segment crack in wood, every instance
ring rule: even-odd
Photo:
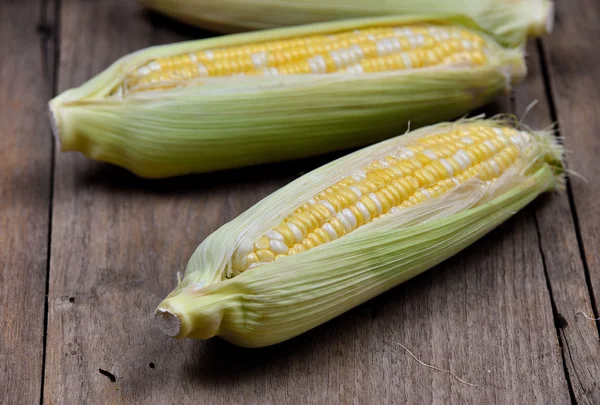
[[[37,31],[40,35],[41,57],[42,68],[45,74],[46,81],[48,90],[51,96],[57,95],[57,85],[60,41],[59,40],[61,0],[40,0],[40,20],[36,27]],[[46,265],[45,296],[44,304],[43,339],[40,396],[40,405],[44,404],[45,377],[46,371],[47,345],[49,304],[50,271],[52,238],[54,188],[55,166],[55,149],[54,142],[51,142],[50,163],[50,174],[48,218],[47,250]],[[51,18],[49,14],[49,10],[53,11]],[[68,301],[74,302],[74,297]],[[52,17],[52,23],[49,21]]]
[[[560,354],[562,366],[571,402],[573,404],[577,403],[575,394],[569,374],[567,363],[563,349],[565,337],[561,336],[562,329],[568,326],[566,319],[559,313],[551,285],[550,281],[550,277],[548,273],[548,268],[542,242],[540,227],[536,213],[531,211],[535,227],[538,245],[538,249],[542,264],[546,286],[551,307],[554,324],[556,331],[556,341],[561,349]],[[516,97],[513,90],[510,99],[510,111],[517,116],[516,105]],[[543,58],[537,49],[540,59],[539,63],[543,73]],[[542,74],[542,81],[546,87],[547,77]],[[550,103],[547,92],[546,97]],[[551,119],[555,122],[555,117]]]
[[[577,404],[575,393],[573,388],[566,357],[565,358],[564,348],[566,340],[562,334],[562,329],[568,325],[565,319],[558,311],[552,288],[550,282],[545,254],[542,246],[540,228],[537,216],[533,214],[538,244],[539,253],[541,257],[544,275],[551,305],[557,340],[560,348],[562,364],[572,405],[573,404]]]

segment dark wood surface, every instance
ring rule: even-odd
[[[568,149],[568,167],[587,178],[586,182],[573,175],[565,192],[542,197],[472,247],[425,274],[293,340],[266,349],[241,349],[221,341],[174,341],[160,334],[151,321],[152,310],[176,283],[176,272],[183,269],[194,248],[215,229],[290,180],[332,159],[333,155],[308,160],[158,181],[141,180],[118,168],[90,161],[77,154],[55,153],[47,121],[46,102],[52,95],[86,81],[120,56],[147,46],[212,35],[146,12],[133,1],[24,0],[0,2],[0,42],[4,44],[0,68],[0,121],[3,142],[0,181],[0,402],[10,404],[148,404],[267,404],[518,403],[537,404],[600,403],[600,349],[598,324],[575,314],[578,310],[597,318],[600,295],[600,213],[596,205],[599,195],[600,103],[599,2],[584,0],[575,8],[560,0],[555,33],[528,45],[530,74],[526,81],[485,109],[485,113],[512,112],[521,117],[532,100],[539,100],[523,121],[536,129],[556,122]],[[475,386],[463,384],[451,375],[420,365],[402,346],[423,361],[449,371]]]
[[[573,228],[566,223],[560,228],[556,227],[561,218],[567,217],[557,212],[553,213],[554,231],[550,230],[547,235],[558,235],[554,239],[558,246],[568,246],[568,256],[548,249],[548,263],[553,264],[556,270],[550,280],[559,302],[563,302],[565,309],[563,313],[570,327],[560,328],[570,378],[575,396],[580,403],[597,404],[600,400],[600,350],[598,336],[600,323],[595,324],[581,316],[573,317],[573,313],[580,310],[597,319],[600,293],[600,210],[596,202],[600,196],[600,162],[598,158],[600,154],[600,120],[599,116],[600,106],[600,55],[598,48],[600,29],[597,22],[600,17],[600,4],[593,0],[583,0],[575,8],[567,1],[558,2],[558,28],[552,35],[544,39],[540,49],[543,54],[548,78],[548,94],[552,108],[552,119],[557,121],[567,149],[569,153],[567,158],[570,169],[584,177],[585,181],[572,176],[569,188],[570,209],[577,237],[574,241],[565,231]]]
[[[47,124],[46,100],[53,94],[49,79],[51,64],[48,53],[42,52],[40,45],[47,40],[43,30],[37,26],[41,18],[39,1],[0,3],[0,40],[3,54],[0,60],[0,169],[0,398],[0,402],[10,404],[32,404],[40,401],[44,352],[45,304],[51,197],[52,155],[50,133]]]

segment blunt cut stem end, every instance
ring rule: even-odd
[[[165,334],[171,337],[179,338],[190,337],[200,339],[208,339],[220,334],[220,328],[223,316],[223,310],[229,305],[227,296],[207,294],[202,291],[191,291],[187,289],[181,289],[179,293],[166,298],[158,307],[155,312],[155,319],[160,330]]]
[[[72,151],[78,151],[82,147],[81,140],[77,135],[77,128],[73,126],[72,119],[73,121],[72,109],[64,106],[62,96],[51,100],[48,104],[48,110],[52,133],[59,150],[63,152]]]
[[[168,336],[172,337],[176,337],[179,335],[181,328],[181,322],[177,315],[172,313],[166,309],[158,308],[155,313],[155,321],[162,333]]]
[[[57,112],[53,106],[51,101],[48,105],[48,110],[51,127],[52,133],[59,150],[62,148],[62,144],[60,134],[59,117],[57,116]]]

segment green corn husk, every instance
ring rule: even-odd
[[[158,0],[138,0],[143,5],[190,24],[221,32],[229,33],[250,30],[256,30],[351,18],[380,16],[385,15],[411,15],[429,13],[452,15],[464,14],[472,18],[501,43],[512,46],[524,43],[528,36],[538,36],[551,31],[553,26],[554,10],[553,2],[548,0],[377,0],[370,1],[358,0]]]
[[[232,168],[310,156],[372,143],[392,136],[405,130],[409,121],[413,128],[459,117],[489,102],[495,95],[522,80],[526,73],[523,49],[506,49],[479,32],[472,22],[463,18],[446,19],[405,17],[387,17],[319,24],[250,33],[149,48],[126,56],[80,87],[66,91],[49,102],[54,134],[61,144],[62,151],[78,151],[90,158],[119,165],[143,177],[155,178]],[[489,65],[473,67],[433,67],[381,73],[347,74],[342,73],[277,76],[247,76],[211,77],[184,87],[136,93],[122,97],[111,95],[111,91],[134,69],[154,58],[193,51],[314,34],[323,34],[372,26],[402,26],[417,22],[461,25],[484,36],[491,50]]]
[[[244,240],[255,240],[316,194],[374,160],[381,158],[411,141],[453,124],[441,124],[423,129],[363,149],[337,160],[303,176],[266,198],[209,236],[194,253],[178,286],[158,307],[155,314],[162,331],[171,336],[207,339],[217,335],[239,346],[258,347],[274,344],[296,336],[348,310],[421,273],[465,248],[514,214],[543,192],[563,187],[562,149],[550,131],[529,132],[535,141],[526,147],[522,163],[507,169],[495,182],[487,183],[471,179],[442,196],[387,215],[360,227],[346,235],[312,249],[253,268],[231,278],[232,254]],[[505,119],[474,121],[482,125],[506,126]]]

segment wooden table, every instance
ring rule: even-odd
[[[221,341],[171,340],[158,332],[151,319],[152,310],[171,289],[194,248],[210,233],[272,191],[332,157],[160,181],[141,180],[120,169],[56,151],[50,133],[46,110],[49,97],[82,83],[122,55],[144,47],[209,35],[144,11],[134,1],[4,0],[0,5],[0,140],[0,401],[4,404],[106,404],[111,403],[175,404],[381,404],[414,403],[600,404],[600,361],[599,324],[576,314],[577,310],[597,318],[600,301],[600,107],[600,3],[596,0],[558,1],[558,17],[554,34],[528,44],[530,74],[526,81],[486,110],[523,113],[532,100],[540,101],[524,121],[537,128],[557,122],[568,151],[569,168],[588,179],[571,176],[566,193],[543,196],[478,243],[429,272],[300,337],[274,347],[252,350],[238,348]],[[416,357],[478,386],[465,385],[449,374],[420,365],[400,344],[411,350]]]

